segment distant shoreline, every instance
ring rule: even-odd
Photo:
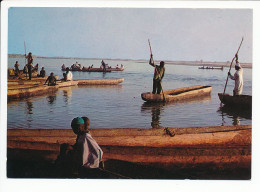
[[[203,61],[171,61],[165,60],[165,64],[175,65],[179,65],[198,66],[203,66],[208,67],[206,66],[213,67],[230,67],[230,61],[225,62],[221,62]],[[72,57],[67,57],[57,56],[53,57],[37,56],[33,56],[36,58],[56,59],[73,59],[77,60],[86,59],[101,60],[101,58],[86,58]],[[102,58],[103,60],[107,60],[126,61],[135,61],[139,63],[146,63],[150,62],[148,60],[140,59],[116,59],[106,58]],[[25,56],[22,54],[8,54],[8,57],[15,58],[21,58]],[[252,68],[252,63],[240,63],[243,68]],[[234,61],[232,66],[236,65]],[[154,62],[158,63],[161,61],[156,61]]]

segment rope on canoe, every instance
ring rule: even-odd
[[[171,137],[174,137],[175,135],[174,130],[172,133],[168,128],[167,126],[165,129],[164,127],[164,131],[167,132],[165,133]]]

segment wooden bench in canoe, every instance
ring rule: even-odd
[[[233,106],[239,108],[244,108],[251,109],[252,107],[252,96],[248,95],[244,95],[234,96],[227,94],[218,93],[219,98],[222,103],[229,106]]]
[[[163,96],[162,92],[161,94],[152,94],[152,92],[142,93],[141,96],[144,101],[151,102],[164,102],[164,98],[165,96],[165,102],[177,102],[182,100],[194,98],[209,95],[211,94],[212,88],[211,86],[207,86],[197,85],[198,86],[187,87],[169,90],[165,90],[164,92],[164,96]]]
[[[133,164],[157,168],[159,170],[163,170],[173,175],[168,176],[173,179],[177,172],[181,173],[185,171],[190,174],[199,178],[209,179],[210,177],[207,172],[214,173],[211,178],[223,177],[227,173],[235,173],[228,179],[250,177],[251,163],[251,125],[241,125],[239,126],[192,127],[190,128],[168,128],[168,131],[175,134],[173,137],[169,136],[163,128],[155,129],[140,129],[136,128],[122,129],[92,129],[91,134],[103,150],[104,154],[105,168],[129,177],[140,178],[140,175],[145,174],[140,167],[133,170]],[[75,144],[76,136],[71,129],[7,129],[7,159],[15,161],[34,161],[38,162],[45,161],[54,162],[59,154],[60,144],[64,143]],[[149,171],[144,178],[165,178],[165,175],[149,175]],[[117,166],[119,161],[125,162],[121,166]],[[206,172],[199,176],[198,172]],[[244,175],[239,175],[240,170]],[[114,164],[110,161],[114,159]]]
[[[87,79],[68,81],[67,82],[61,81],[57,81],[57,85],[55,86],[51,86],[43,85],[45,81],[45,79],[38,79],[29,81],[25,80],[20,80],[16,81],[12,80],[13,81],[8,82],[8,89],[7,94],[8,100],[25,98],[27,97],[43,95],[43,94],[57,91],[59,88],[80,85],[116,85],[124,81],[124,78],[119,78],[117,79]]]

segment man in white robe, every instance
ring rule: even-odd
[[[233,92],[234,97],[236,95],[241,95],[243,90],[243,70],[238,60],[238,56],[236,54],[236,63],[235,67],[236,71],[233,76],[232,76],[229,71],[228,73],[229,77],[230,78],[235,81],[235,86]]]

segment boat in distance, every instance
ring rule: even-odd
[[[205,66],[207,67],[203,66],[198,68],[199,69],[216,69],[223,70],[224,67],[223,66],[221,67],[217,67]]]
[[[247,108],[251,109],[252,107],[252,96],[250,95],[240,95],[234,96],[227,94],[218,93],[219,98],[222,103],[229,106],[233,106],[243,108]]]
[[[209,95],[211,94],[212,88],[211,86],[196,85],[196,86],[187,87],[175,89],[167,90],[160,94],[154,94],[151,92],[142,93],[141,96],[144,101],[151,102],[175,102],[182,101],[182,100],[194,98]]]

